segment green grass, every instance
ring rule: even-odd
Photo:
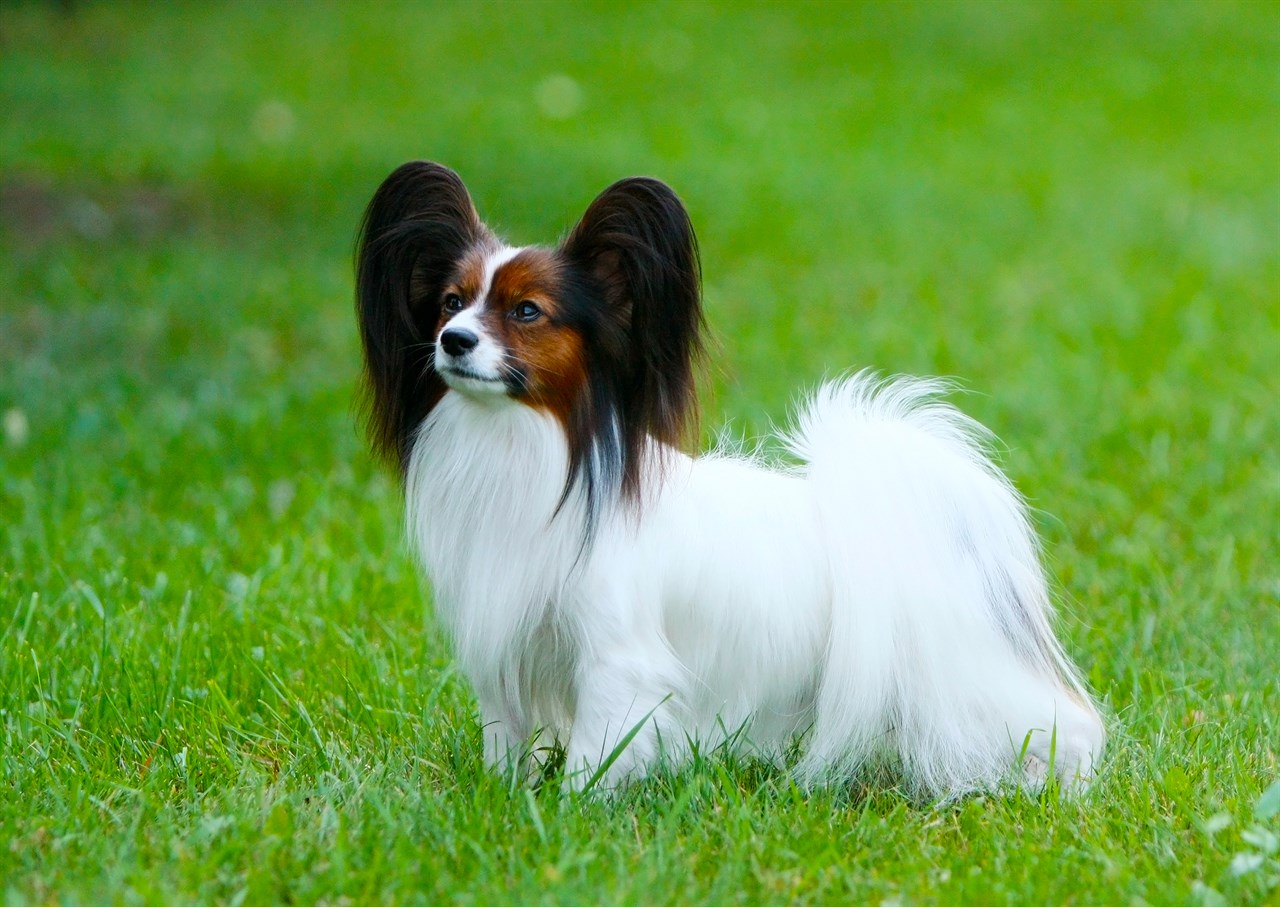
[[[5,5],[0,14],[0,704],[0,898],[5,903],[868,903],[1248,904],[1280,901],[1277,793],[1280,696],[1280,16],[1274,3],[1017,4],[991,1],[856,5],[439,5]],[[608,181],[637,172],[663,176],[686,197],[702,241],[709,317],[718,339],[705,428],[762,435],[802,387],[852,366],[957,376],[971,391],[958,401],[1008,442],[1007,468],[1037,508],[1064,602],[1063,635],[1111,714],[1112,742],[1096,786],[1080,801],[980,797],[942,808],[909,802],[886,785],[801,796],[781,773],[716,757],[606,802],[515,791],[483,771],[473,699],[451,662],[401,537],[399,489],[369,458],[352,417],[359,363],[351,306],[350,246],[362,207],[387,171],[420,156],[459,168],[489,219],[517,241],[553,240]]]

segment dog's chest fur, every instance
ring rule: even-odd
[[[572,710],[572,680],[575,646],[564,608],[583,554],[582,522],[570,511],[583,505],[574,493],[561,503],[568,454],[560,426],[548,415],[506,400],[478,401],[450,391],[435,409],[416,438],[405,479],[408,533],[432,583],[436,614],[454,641],[461,665],[474,683],[493,686],[501,699],[530,713],[539,713],[548,724],[567,724]]]

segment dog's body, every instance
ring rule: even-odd
[[[787,442],[804,466],[780,469],[732,452],[689,458],[675,446],[692,399],[692,366],[699,344],[696,247],[682,207],[666,187],[648,180],[624,181],[603,193],[559,250],[508,248],[482,227],[457,176],[435,165],[407,165],[389,178],[369,206],[360,253],[360,308],[377,442],[404,470],[410,534],[434,588],[436,607],[479,698],[487,761],[498,766],[520,762],[537,735],[564,745],[570,783],[580,787],[598,776],[607,787],[642,774],[657,764],[724,741],[774,760],[801,738],[800,776],[808,782],[843,778],[870,762],[890,762],[915,791],[945,796],[1019,780],[1042,781],[1049,766],[1066,781],[1087,780],[1104,741],[1099,716],[1052,633],[1046,584],[1022,500],[983,453],[981,428],[936,399],[938,383],[904,379],[882,384],[865,374],[823,387],[808,405]]]

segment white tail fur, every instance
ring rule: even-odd
[[[947,387],[941,381],[900,378],[884,382],[865,372],[822,387],[802,412],[787,444],[808,464],[805,472],[830,560],[832,597],[828,645],[816,703],[814,724],[799,771],[808,782],[847,772],[880,758],[895,763],[910,788],[952,794],[993,787],[1013,778],[1021,755],[1033,781],[1050,766],[1066,782],[1088,779],[1105,738],[1100,718],[1052,630],[1050,602],[1035,540],[1022,499],[986,454],[987,430],[938,398]]]

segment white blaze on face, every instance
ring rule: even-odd
[[[449,387],[466,392],[482,394],[505,394],[506,388],[503,379],[503,366],[507,353],[501,341],[485,323],[490,314],[489,299],[496,271],[520,253],[523,248],[503,246],[485,257],[481,264],[482,270],[481,289],[476,299],[446,322],[441,331],[441,338],[449,331],[465,332],[476,337],[476,343],[471,349],[451,355],[438,336],[435,352],[435,368]]]
[[[494,277],[498,269],[512,260],[524,251],[524,247],[504,247],[489,255],[484,262],[484,273],[481,292],[479,300],[482,304],[487,303],[488,296],[492,288]]]

